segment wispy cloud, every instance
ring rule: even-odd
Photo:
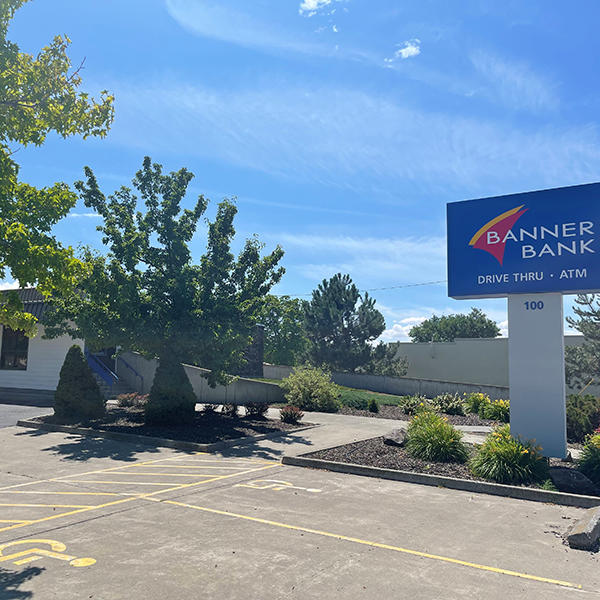
[[[332,4],[332,0],[303,0],[299,7],[299,14],[304,16],[311,17],[318,13],[319,11]]]
[[[514,109],[523,109],[533,111],[551,111],[556,109],[559,104],[557,86],[544,77],[535,72],[530,66],[522,62],[511,61],[484,51],[472,53],[470,60],[477,71],[484,79],[486,85],[475,93],[481,93]]]
[[[421,52],[420,46],[421,42],[418,38],[413,38],[413,39],[403,42],[400,46],[394,53],[392,57],[385,58],[384,62],[388,64],[392,63],[398,60],[404,60],[413,57],[418,56]]]
[[[67,214],[67,218],[101,218],[101,215],[98,214],[93,212],[81,213],[72,213],[74,212]]]
[[[594,179],[600,167],[600,139],[596,126],[516,125],[480,118],[438,113],[405,105],[401,101],[350,89],[328,87],[312,88],[278,86],[251,90],[216,90],[161,81],[147,87],[113,86],[119,98],[119,110],[111,134],[112,140],[147,151],[173,152],[198,157],[204,156],[290,178],[334,185],[364,185],[367,177],[414,183],[422,189],[440,188],[463,191],[466,186],[475,194],[493,189],[499,191],[579,183]]]

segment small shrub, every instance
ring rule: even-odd
[[[368,403],[368,408],[369,412],[376,413],[380,412],[379,411],[379,406],[375,398],[371,398]]]
[[[358,410],[368,410],[369,400],[367,397],[367,393],[361,390],[349,389],[344,389],[340,391],[340,403],[344,406]]]
[[[457,394],[446,393],[436,396],[431,402],[431,406],[435,411],[451,415],[464,415],[463,399]]]
[[[311,411],[334,412],[339,411],[339,399],[340,393],[338,388],[331,380],[329,373],[314,367],[304,366],[295,368],[292,374],[282,380],[281,385],[285,393],[286,400],[291,404],[303,410]]]
[[[222,406],[221,413],[226,416],[233,417],[239,416],[238,415],[239,406],[237,404],[233,404],[229,403],[230,404],[225,404]]]
[[[567,430],[567,437],[570,442],[583,442],[588,434],[592,434],[595,428],[600,425],[600,400],[592,395],[582,395],[572,394],[567,397],[566,404]]]
[[[74,344],[67,353],[60,372],[59,382],[54,397],[54,413],[60,419],[75,419],[86,420],[98,418],[105,414],[105,403],[96,380],[79,346]]]
[[[304,414],[299,408],[293,405],[288,405],[280,409],[280,418],[284,423],[295,424],[299,423],[302,418],[303,418]]]
[[[449,424],[444,418],[437,414],[429,411],[424,411],[414,416],[408,427],[406,442],[406,449],[412,457],[424,460],[444,462],[465,462],[468,457],[468,449],[462,441],[462,433]]]
[[[258,418],[265,418],[269,407],[268,403],[246,403],[245,408],[246,416]]]
[[[430,401],[426,397],[422,396],[407,396],[400,405],[404,413],[408,415],[414,415],[430,408]]]
[[[485,403],[490,401],[490,398],[486,394],[478,392],[472,392],[465,396],[464,403],[464,408],[467,413],[474,413],[479,414],[479,409],[481,404]]]
[[[586,440],[581,456],[578,461],[578,469],[592,481],[597,485],[600,486],[600,433],[595,433],[597,434],[589,436]]]
[[[196,397],[191,384],[182,364],[174,356],[165,356],[160,359],[154,378],[148,401],[145,406],[145,421],[150,424],[163,425],[183,425],[192,421],[195,414]]]
[[[144,407],[148,400],[148,394],[141,394],[134,392],[135,393],[119,394],[116,399],[118,406],[123,407],[131,407],[135,408]]]
[[[479,405],[479,415],[481,418],[499,421],[504,423],[508,423],[510,419],[510,404],[509,400],[491,400],[489,398]]]
[[[547,478],[549,479],[544,480],[541,485],[541,489],[549,491],[559,491],[558,489],[555,485],[551,478]]]
[[[476,452],[470,463],[470,469],[474,475],[500,483],[517,485],[545,481],[548,477],[548,462],[541,452],[541,448],[529,440],[525,441],[511,436],[509,426],[505,425],[498,428],[490,434]]]

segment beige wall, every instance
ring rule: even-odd
[[[83,340],[74,340],[69,336],[63,336],[53,339],[43,339],[43,327],[39,326],[37,335],[29,340],[27,369],[22,371],[18,370],[0,370],[0,388],[15,388],[37,390],[55,390],[58,383],[61,368],[68,350],[73,344],[78,344],[83,350]],[[0,333],[0,344],[3,329]]]

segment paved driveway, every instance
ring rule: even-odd
[[[232,600],[296,598],[499,598],[564,599],[582,597],[600,597],[600,573],[598,555],[571,550],[562,544],[560,535],[582,510],[279,465],[280,455],[322,446],[329,425],[276,440],[263,441],[218,455],[181,452],[63,434],[8,428],[1,430],[2,464],[0,471],[0,553],[0,597],[72,600],[215,598]]]
[[[16,425],[17,421],[22,419],[26,419],[36,416],[48,414],[52,414],[53,408],[17,405],[11,404],[0,404],[0,428],[10,427]]]

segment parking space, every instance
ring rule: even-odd
[[[104,447],[106,455],[127,456],[127,461],[96,457],[88,464],[44,452],[74,441],[59,433],[28,437],[28,447],[37,446],[46,473],[52,464],[61,475],[43,478],[34,464],[24,473],[22,456],[15,460],[16,469],[7,461],[0,474],[0,579],[6,589],[44,599],[201,597],[206,598],[357,598],[372,597],[458,598],[471,597],[565,598],[577,593],[600,598],[599,555],[574,551],[563,545],[559,536],[582,510],[352,476],[281,466],[278,461],[240,449],[239,456],[184,453],[165,449],[153,453]],[[1,434],[0,443],[7,448],[22,442],[9,428]],[[84,442],[87,454],[100,454],[90,440]]]

